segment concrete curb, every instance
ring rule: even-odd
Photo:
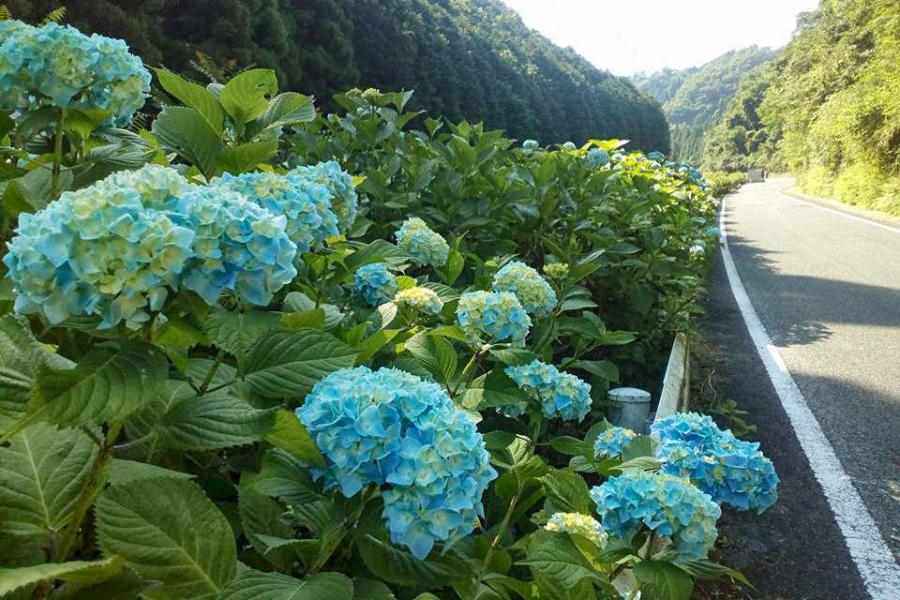
[[[675,337],[663,380],[663,384],[657,409],[654,418],[654,422],[678,412],[686,411],[689,403],[690,381],[690,358],[689,345],[685,334],[679,333]]]

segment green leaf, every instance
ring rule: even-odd
[[[317,309],[315,301],[304,294],[300,292],[289,292],[285,298],[284,307],[285,311],[300,312],[305,312]],[[320,304],[318,308],[324,310],[325,314],[325,318],[324,329],[330,329],[339,324],[343,320],[344,315],[337,306],[330,304]]]
[[[94,346],[75,367],[70,369],[60,369],[47,365],[40,365],[37,375],[37,392],[42,411],[50,422],[66,426],[93,425],[124,418],[141,408],[156,397],[159,383],[166,380],[167,364],[165,357],[149,344],[131,343],[118,350],[105,346]]]
[[[247,570],[229,584],[220,596],[221,600],[353,600],[353,582],[343,574],[331,572],[318,573],[302,580],[277,573],[267,573],[251,570]]]
[[[499,407],[526,402],[527,398],[522,391],[503,370],[498,368],[476,378],[471,382],[469,387],[464,393],[461,400],[462,407],[472,410],[482,410],[493,407]]]
[[[152,128],[152,132],[166,150],[175,153],[192,165],[196,166],[205,177],[210,178],[218,173],[218,157],[225,147],[219,135],[200,113],[190,108],[180,107],[166,107],[155,119]]]
[[[283,328],[289,330],[294,330],[304,328],[323,329],[325,325],[325,310],[320,308],[305,311],[289,313],[284,314],[282,321]]]
[[[251,351],[245,368],[246,378],[253,392],[269,398],[304,397],[316,382],[331,372],[352,366],[356,358],[356,351],[331,335],[314,329],[301,329],[294,332],[272,334],[259,341]]]
[[[279,502],[256,491],[250,485],[241,485],[239,496],[239,513],[244,534],[257,553],[279,570],[290,571],[297,558],[297,552],[284,542],[295,541],[295,530],[282,519],[285,509]],[[306,540],[316,544],[315,540]],[[272,543],[277,539],[279,543]]]
[[[72,429],[59,429],[47,423],[34,423],[11,438],[8,446],[0,447],[0,516],[0,530],[19,535],[45,535],[59,532],[67,525],[76,501],[87,483],[98,452],[97,447],[85,433]]]
[[[254,311],[246,312],[234,312],[222,310],[213,310],[209,314],[203,323],[203,329],[212,344],[216,347],[240,359],[248,353],[256,341],[265,333],[278,329],[281,323],[282,313]]]
[[[652,444],[652,437],[644,435],[639,435],[630,441],[623,450],[622,455],[622,461],[628,461],[643,457],[653,457],[654,454]]]
[[[257,410],[246,402],[229,395],[223,391],[176,400],[163,417],[158,427],[161,445],[182,450],[195,451],[220,449],[250,444],[261,440],[271,430],[275,423],[275,412],[270,410]]]
[[[179,471],[172,470],[148,463],[115,458],[111,460],[110,470],[108,476],[108,482],[113,485],[125,484],[146,479],[153,479],[163,477],[169,477],[181,479],[189,479],[195,476],[191,474]]]
[[[227,82],[221,90],[219,96],[219,101],[234,123],[237,134],[242,134],[246,124],[263,115],[269,105],[269,99],[277,93],[277,78],[275,72],[269,69],[253,69],[240,73]]]
[[[48,351],[36,341],[25,318],[20,316],[6,315],[0,319],[0,432],[5,432],[16,422],[24,417],[34,384],[33,380],[38,366],[45,364],[52,365],[58,368],[71,368],[74,364],[62,357]]]
[[[3,191],[2,204],[12,212],[31,212],[42,209],[55,198],[52,194],[52,172],[49,165],[39,165],[24,175],[15,179],[10,180]],[[72,188],[73,174],[70,169],[65,169],[61,172],[58,189],[64,191]]]
[[[251,476],[245,475],[255,491],[268,496],[277,498],[295,507],[319,501],[323,498],[309,475],[308,468],[287,453],[279,449],[267,451],[264,455],[260,472]]]
[[[165,91],[188,107],[193,109],[203,117],[217,134],[221,134],[223,130],[224,112],[219,102],[214,95],[201,85],[189,81],[163,68],[155,68],[154,70],[161,86]]]
[[[457,367],[457,357],[456,352],[452,344],[442,337],[432,336],[425,332],[421,332],[416,334],[404,343],[405,349],[410,352],[429,373],[440,383],[446,383],[454,377]]]
[[[358,249],[352,254],[348,256],[344,259],[344,264],[348,271],[352,273],[359,267],[368,264],[378,262],[386,262],[390,264],[398,264],[403,262],[409,258],[406,254],[396,246],[384,240],[375,240],[369,244]]]
[[[580,475],[571,471],[556,469],[551,469],[540,478],[548,501],[552,503],[554,512],[574,512],[584,514],[590,514],[592,509],[592,503],[588,494],[588,485]]]
[[[324,466],[325,460],[312,437],[292,410],[277,409],[274,426],[265,439],[274,446],[282,449],[295,458],[310,464]]]
[[[443,555],[434,552],[431,558],[424,560],[417,559],[412,554],[370,534],[363,534],[357,537],[357,545],[364,563],[371,573],[384,581],[404,586],[417,586],[440,587],[447,584],[454,579],[463,578],[469,569],[460,558],[451,553]]]
[[[680,561],[672,563],[697,579],[702,579],[713,580],[725,575],[750,587],[754,587],[741,572],[726,566],[718,564],[706,559],[700,559],[689,561]]]
[[[354,577],[353,581],[354,587],[354,593],[353,600],[396,600],[395,596],[389,587],[384,583],[375,579],[364,577]]]
[[[399,329],[382,329],[374,333],[358,344],[356,347],[359,353],[356,362],[362,364],[369,360],[373,356],[381,349],[395,338],[403,330]]]
[[[560,436],[550,440],[551,447],[558,452],[570,456],[584,456],[589,459],[593,459],[593,446],[589,443],[574,437],[568,436]]]
[[[516,563],[528,567],[536,577],[539,576],[551,582],[556,586],[563,589],[572,589],[585,579],[604,580],[599,574],[594,571],[583,555],[568,536],[553,535],[550,531],[538,530],[528,538],[528,551],[525,559]]]
[[[194,483],[182,479],[160,478],[133,482],[124,486],[112,486],[102,493],[96,506],[99,543],[105,554],[122,557],[143,579],[162,582],[157,590],[167,597],[185,599],[216,599],[237,571],[236,548],[231,527],[223,515]]]
[[[642,588],[642,597],[651,600],[690,600],[693,588],[693,580],[690,575],[671,563],[652,560],[644,560],[635,564],[633,568],[634,574],[637,579],[645,584]]]
[[[59,563],[48,563],[9,569],[0,567],[0,598],[24,587],[50,581],[59,580],[81,583],[94,583],[101,582],[115,575],[122,570],[123,564],[120,559],[115,557],[96,561],[74,561]]]
[[[293,125],[300,123],[314,121],[316,114],[312,97],[293,92],[285,92],[274,97],[269,103],[265,111],[254,124],[254,129],[260,132],[270,129]]]
[[[266,141],[251,142],[225,148],[217,156],[217,172],[226,172],[232,174],[238,174],[255,170],[259,164],[265,163],[277,154],[278,148],[278,140],[270,140]]]
[[[570,368],[583,370],[614,383],[619,381],[619,371],[615,364],[609,361],[603,360],[578,360],[569,365]]]

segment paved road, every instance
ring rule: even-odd
[[[728,199],[724,218],[732,257],[751,303],[845,471],[894,556],[900,558],[900,232],[837,214],[779,193],[790,182],[778,179],[746,186]],[[779,505],[760,517],[738,517],[726,527],[734,541],[733,558],[758,584],[760,598],[861,599],[868,595],[827,501],[753,345],[718,256],[710,282],[707,317],[702,326],[709,339],[725,353],[721,371],[724,395],[751,411],[765,452],[772,457],[783,480]]]

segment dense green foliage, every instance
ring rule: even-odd
[[[818,10],[801,16],[795,37],[770,65],[747,78],[714,133],[703,162],[715,168],[738,170],[752,163],[776,169],[783,165],[797,175],[803,191],[900,215],[900,42],[900,4],[891,0],[823,0]]]
[[[704,179],[708,182],[710,192],[714,197],[719,198],[738,189],[749,180],[747,173],[743,172],[711,171],[705,172]]]
[[[14,15],[27,20],[39,19],[54,7],[67,4],[69,21],[84,29],[123,38],[151,65],[162,64],[178,72],[190,72],[198,51],[236,67],[263,66],[277,70],[282,85],[311,94],[327,107],[333,94],[353,86],[416,90],[413,107],[454,120],[482,121],[517,138],[581,142],[598,137],[629,139],[635,148],[668,152],[669,138],[665,118],[656,102],[637,91],[627,80],[597,69],[570,49],[562,49],[524,25],[516,13],[496,0],[467,0],[459,3],[430,0],[210,0],[186,4],[172,0],[115,2],[111,1],[12,0],[8,3]],[[206,60],[199,61],[207,71],[217,71]]]
[[[706,135],[710,128],[721,119],[725,107],[734,96],[739,83],[744,74],[772,58],[774,54],[770,49],[754,47],[731,51],[701,66],[682,70],[667,69],[653,74],[642,74],[632,78],[639,89],[657,98],[662,104],[671,126],[672,152],[676,158],[694,164],[700,164]]]
[[[765,64],[747,74],[742,80],[733,99],[728,105],[721,120],[707,133],[702,162],[704,168],[715,171],[742,172],[753,166],[762,167],[774,172],[784,171],[785,167],[778,145],[779,138],[772,135],[763,122],[759,109],[764,97],[770,86],[774,71],[771,65]]]

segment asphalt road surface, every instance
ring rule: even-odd
[[[884,584],[896,581],[900,551],[900,224],[876,224],[849,213],[796,199],[781,193],[791,181],[772,178],[765,183],[748,185],[727,199],[723,219],[735,270],[763,327],[819,426],[822,439],[842,466],[840,486],[852,486],[857,503],[842,504],[822,481],[840,472],[822,473],[822,462],[799,440],[810,427],[785,411],[784,398],[760,357],[737,302],[720,253],[712,272],[703,331],[720,353],[721,394],[749,410],[764,452],[773,459],[782,480],[779,503],[765,514],[726,517],[724,529],[730,559],[756,583],[755,598],[816,599],[900,599],[900,588]],[[886,550],[873,562],[866,562],[845,523],[839,525],[841,505],[851,520],[867,511],[882,539],[863,540],[863,547]]]

